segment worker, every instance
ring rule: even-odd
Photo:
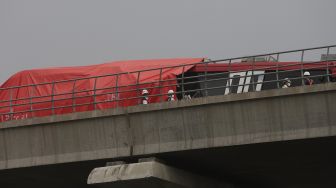
[[[186,94],[188,95],[184,95],[183,98],[184,100],[188,100],[192,98],[191,97],[190,94]]]
[[[148,98],[149,93],[147,89],[143,89],[141,94],[142,96],[142,100],[141,104],[148,104],[149,102],[149,96]]]
[[[283,82],[283,84],[282,88],[289,88],[291,85],[291,80],[289,78],[285,78]]]
[[[310,72],[309,71],[305,71],[304,74],[304,84],[307,85],[312,85],[313,84],[313,80],[309,78],[310,74]]]
[[[174,96],[174,91],[173,90],[169,90],[168,93],[168,97],[167,101],[175,101]]]

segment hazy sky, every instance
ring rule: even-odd
[[[336,44],[336,0],[0,0],[0,63],[1,67],[0,84],[14,73],[25,69],[64,66],[96,64],[114,60],[133,59],[185,57],[208,57],[215,59],[257,54],[281,50],[287,50],[326,45]]]

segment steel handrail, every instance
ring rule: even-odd
[[[255,85],[262,83],[277,83],[277,88],[280,88],[279,82],[281,82],[285,79],[279,79],[279,73],[290,72],[301,70],[301,76],[297,77],[291,77],[290,80],[302,80],[302,85],[304,84],[303,79],[304,79],[303,72],[305,70],[326,70],[326,74],[310,76],[307,78],[326,77],[328,83],[330,80],[329,76],[334,76],[335,72],[330,74],[330,69],[336,66],[335,61],[328,60],[322,61],[318,61],[304,62],[304,55],[306,51],[321,49],[327,49],[327,56],[332,48],[336,47],[336,45],[320,47],[303,49],[299,50],[293,50],[280,52],[255,55],[204,62],[186,64],[147,69],[136,71],[102,75],[89,77],[34,84],[4,88],[0,88],[0,91],[9,90],[10,94],[10,99],[0,101],[0,103],[8,103],[10,105],[0,106],[0,109],[5,108],[9,108],[9,113],[0,113],[0,115],[11,115],[29,112],[31,113],[44,110],[52,110],[51,114],[55,114],[57,109],[68,108],[72,107],[72,112],[76,112],[76,106],[93,105],[95,110],[97,104],[111,102],[116,103],[116,108],[121,101],[138,99],[139,101],[142,97],[139,91],[143,89],[159,89],[159,94],[149,95],[151,97],[159,97],[161,102],[166,94],[161,92],[163,88],[182,85],[182,91],[175,91],[175,94],[182,94],[192,92],[204,91],[206,97],[209,90],[224,88],[229,88],[229,90],[233,87],[251,85],[253,86],[253,91],[255,91]],[[12,90],[28,87],[36,87],[50,84],[54,88],[56,84],[65,83],[73,82],[73,87],[72,91],[61,93],[55,93],[53,88],[51,95],[37,96],[32,96],[25,98],[19,98],[13,99],[12,94]],[[269,56],[276,55],[278,61],[280,54],[293,53],[297,52],[301,52],[301,61],[293,64],[280,65],[277,61],[274,66],[257,66],[254,57]],[[253,58],[253,60],[248,69],[233,71],[231,69],[233,65],[232,60]],[[245,74],[237,78],[249,78],[252,80],[248,83],[238,84],[234,85],[228,81],[233,79],[229,74],[241,72],[243,71],[252,71],[252,75]],[[160,71],[160,76],[159,80],[144,83],[140,82],[140,74],[147,71]],[[185,77],[185,67],[198,65],[199,64],[205,65],[204,74],[200,74],[196,76]],[[217,63],[221,64],[226,61],[228,61],[228,72],[214,73],[208,72],[208,64],[213,63]],[[183,69],[182,77],[173,79],[162,79],[162,74],[170,68],[178,68],[178,67]],[[111,87],[97,88],[97,79],[104,77],[116,77],[116,85]],[[137,74],[136,84],[118,85],[118,78],[124,74]],[[91,79],[95,79],[93,89],[86,89],[78,91],[75,91],[75,85],[77,81],[86,80],[90,80]],[[276,74],[276,79],[259,82],[254,80],[254,75],[268,75],[271,74]],[[225,86],[208,87],[208,83],[212,81],[218,81],[220,80],[225,80],[226,82]],[[186,90],[185,85],[203,83],[205,88]],[[119,94],[136,91],[136,96],[118,99]],[[36,109],[32,108],[41,103],[52,103],[51,108]],[[101,101],[100,96],[108,95],[109,94],[115,94],[116,98],[117,99]],[[61,101],[62,102],[68,100],[72,100],[72,105],[60,106],[55,104]],[[90,102],[86,103],[76,104],[77,99],[87,98],[90,97]],[[275,68],[276,72],[267,72],[255,74],[255,71],[261,70],[266,71]],[[289,70],[278,70],[280,69],[293,66],[300,66],[300,68]],[[30,110],[22,111],[13,111],[16,107],[26,108],[30,108]],[[228,74],[228,78],[210,78],[213,76],[223,75]],[[185,83],[185,80],[193,79],[198,77],[198,80]],[[51,98],[50,100],[34,101],[35,99]],[[119,90],[122,88],[126,88],[128,87],[135,87],[135,89]],[[99,93],[99,91],[103,91],[105,90],[114,90],[116,91]],[[19,103],[17,102],[28,100],[30,102]],[[154,84],[153,86],[145,87],[142,85],[149,85]],[[85,95],[77,96],[75,95],[81,93]],[[170,84],[171,81],[175,81],[175,83]],[[71,95],[71,97],[66,96]]]

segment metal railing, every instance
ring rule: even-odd
[[[151,91],[147,97],[154,99],[153,102],[161,102],[166,101],[167,95],[166,90],[171,89],[175,89],[175,93],[181,101],[187,93],[205,97],[211,95],[212,91],[216,90],[225,91],[220,94],[230,94],[236,89],[238,93],[253,91],[259,91],[263,84],[273,84],[274,88],[281,88],[281,85],[284,80],[283,75],[289,73],[294,73],[288,77],[295,83],[293,86],[305,85],[305,80],[310,79],[316,80],[324,78],[323,82],[316,82],[316,84],[330,82],[336,75],[332,70],[336,68],[336,61],[328,59],[324,60],[306,61],[304,56],[310,52],[317,54],[325,53],[327,57],[336,46],[336,45],[327,46],[280,52],[263,54],[210,61],[157,68],[136,71],[74,79],[27,85],[17,86],[5,88],[0,88],[0,94],[2,93],[8,98],[0,100],[0,122],[6,121],[40,116],[51,115],[109,108],[117,108],[141,104],[142,97],[141,92],[144,89]],[[158,78],[153,81],[142,81],[141,75],[155,70]],[[51,87],[51,93],[42,96],[34,95],[34,90],[44,87]],[[175,68],[180,68],[181,75],[172,78],[164,76],[166,72]],[[291,54],[298,54],[298,58],[286,63],[279,63],[281,57]],[[120,81],[125,74],[133,78],[132,84],[122,85]],[[106,78],[110,79],[114,83],[106,87],[99,87],[99,81]],[[216,71],[210,70],[212,64],[221,65],[226,65],[226,71]],[[196,66],[202,67],[203,71],[198,71],[198,74],[190,74],[190,71],[185,71]],[[18,92],[23,90],[28,92],[29,97],[21,98],[16,97]],[[70,88],[68,90],[59,94],[55,88],[60,85]],[[266,65],[255,60],[260,57],[269,57],[265,60],[270,62]],[[303,75],[306,70],[319,72],[317,74],[306,76]],[[233,83],[234,79],[240,80],[237,84]],[[237,65],[245,67],[242,70]],[[271,63],[269,59],[276,59]],[[217,86],[210,86],[216,82]],[[87,84],[90,80],[93,85]],[[247,62],[242,63],[243,60],[247,60]],[[264,79],[269,77],[272,79]]]

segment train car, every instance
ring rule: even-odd
[[[16,120],[37,117],[63,114],[77,112],[132,106],[139,104],[141,88],[146,87],[151,93],[150,103],[160,102],[167,99],[165,98],[154,96],[162,92],[165,93],[169,90],[176,90],[176,76],[181,74],[184,71],[188,71],[196,63],[202,62],[204,58],[176,58],[174,59],[160,59],[119,61],[95,65],[72,67],[64,67],[28,70],[19,72],[8,79],[0,88],[0,121]]]
[[[309,78],[313,80],[313,84],[317,84],[336,81],[336,61],[304,62],[283,62],[265,61],[253,62],[242,62],[224,63],[218,62],[214,63],[210,62],[206,64],[200,64],[196,65],[191,69],[183,74],[178,76],[179,80],[178,95],[178,99],[183,99],[184,94],[192,97],[190,98],[219,95],[225,95],[235,93],[242,93],[247,92],[281,88],[286,78],[291,81],[291,87],[301,86],[304,85],[304,72],[309,72]]]
[[[303,73],[308,71],[314,84],[329,82],[334,82],[336,74],[335,61],[305,62],[248,61],[238,62],[204,61],[204,58],[185,58],[179,59],[139,60],[114,62],[89,66],[42,69],[19,72],[6,81],[0,88],[0,122],[14,120],[86,111],[133,106],[141,104],[142,95],[141,91],[148,90],[148,103],[155,103],[167,101],[167,91],[172,90],[175,95],[175,100],[181,100],[191,98],[249,92],[280,88],[286,78],[292,82],[291,87],[304,85]]]

